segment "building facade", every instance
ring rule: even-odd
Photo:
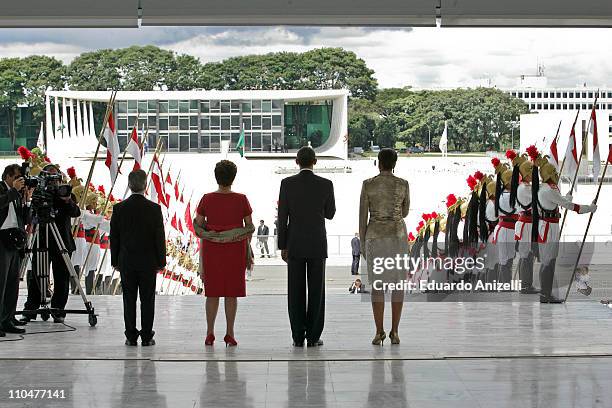
[[[311,145],[320,155],[345,159],[347,154],[347,104],[348,92],[344,90],[315,90],[267,91],[121,91],[117,93],[113,109],[119,143],[122,148],[127,144],[129,135],[135,125],[142,134],[147,133],[146,142],[149,148],[153,148],[160,140],[165,152],[220,152],[224,143],[230,150],[234,149],[243,133],[245,154],[253,156],[289,154],[302,146]],[[100,128],[105,106],[111,92],[89,91],[47,91],[46,137],[50,152],[64,152],[71,144],[83,146],[83,154],[88,154],[95,143],[96,130]]]

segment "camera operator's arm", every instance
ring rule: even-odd
[[[61,197],[62,207],[62,211],[65,211],[66,215],[70,216],[72,218],[76,218],[81,215],[81,211],[76,201],[76,197],[72,194],[68,197]]]
[[[19,198],[20,194],[18,190],[24,187],[24,181],[22,177],[18,179],[13,182],[13,187],[8,189],[8,191],[4,192],[0,192],[0,209],[3,209],[9,206],[10,203],[15,201]],[[1,181],[0,182],[5,183]]]

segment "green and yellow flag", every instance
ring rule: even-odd
[[[236,149],[239,153],[241,157],[244,157],[244,153],[245,139],[244,129],[241,129],[239,139],[236,145]]]

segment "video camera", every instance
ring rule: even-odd
[[[30,166],[28,162],[23,162],[21,172],[27,188],[33,188],[32,199],[32,209],[42,222],[48,222],[49,219],[54,218],[56,211],[54,207],[54,202],[56,198],[61,198],[70,197],[72,190],[72,186],[63,183],[63,178],[61,174],[56,174],[43,170],[36,176],[30,175]]]

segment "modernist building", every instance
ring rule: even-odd
[[[250,91],[117,91],[114,107],[114,115],[120,146],[126,145],[130,131],[135,124],[147,132],[147,144],[151,149],[160,139],[165,150],[169,152],[220,152],[224,143],[234,150],[242,132],[245,137],[245,155],[252,156],[293,154],[301,146],[310,145],[322,156],[347,158],[347,90],[257,90]],[[95,145],[95,135],[101,125],[104,107],[110,96],[110,91],[47,91],[46,136],[48,147],[51,155],[71,149],[83,149],[86,155]]]

